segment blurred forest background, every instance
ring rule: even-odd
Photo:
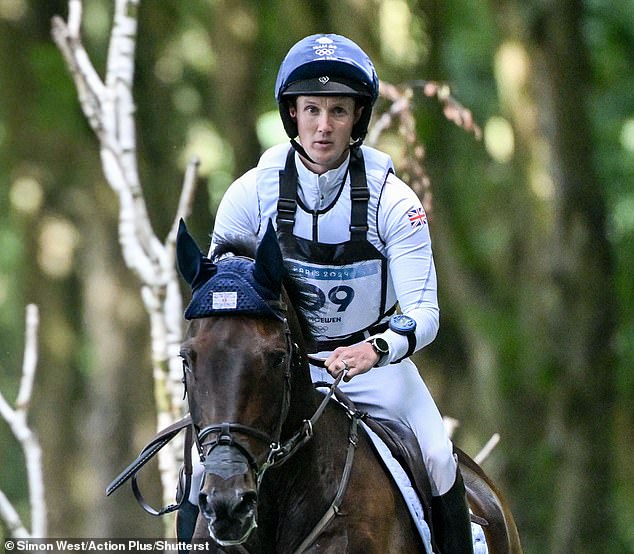
[[[152,223],[161,240],[172,224],[186,162],[193,153],[201,157],[201,182],[189,226],[202,245],[207,241],[218,201],[229,182],[254,164],[263,148],[284,139],[272,91],[279,63],[292,43],[314,32],[338,32],[355,40],[372,56],[381,78],[394,84],[423,79],[446,82],[484,130],[481,142],[446,120],[438,102],[421,94],[415,101],[418,134],[426,148],[425,167],[431,181],[430,223],[439,278],[442,321],[439,338],[420,355],[419,363],[443,413],[460,420],[455,442],[472,455],[497,431],[502,442],[483,465],[509,498],[527,554],[634,553],[634,9],[631,0],[165,0],[140,3],[135,93],[140,168]],[[161,536],[162,523],[140,511],[127,488],[105,499],[104,488],[155,432],[149,327],[136,280],[124,266],[117,240],[118,204],[101,171],[97,141],[82,115],[71,78],[50,35],[52,15],[68,15],[64,0],[0,0],[0,389],[9,400],[15,399],[23,356],[25,306],[33,302],[41,308],[40,353],[31,422],[43,445],[50,536],[68,537]],[[0,420],[0,485],[28,522],[28,501],[23,456],[7,426]],[[85,0],[84,41],[99,71],[104,69],[113,8],[111,0]],[[397,132],[382,143],[399,160]]]

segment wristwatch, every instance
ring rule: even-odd
[[[375,365],[379,366],[382,362],[389,354],[389,346],[387,342],[384,338],[378,336],[373,338],[368,340],[368,341],[374,350],[380,357]]]
[[[412,318],[403,314],[396,314],[391,317],[389,323],[389,328],[393,331],[408,338],[408,349],[404,357],[408,357],[414,352],[416,345],[416,335],[415,337],[416,321]]]

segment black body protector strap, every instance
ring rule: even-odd
[[[360,148],[352,148],[350,157],[349,170],[351,181],[351,202],[350,241],[364,241],[367,237],[368,226],[367,222],[368,204],[370,196],[365,171],[363,154]],[[277,207],[277,216],[276,220],[278,231],[285,233],[292,234],[297,206],[297,197],[298,175],[294,159],[295,151],[292,147],[288,152],[284,170],[280,172],[279,196]]]

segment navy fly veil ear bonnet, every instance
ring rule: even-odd
[[[178,231],[176,248],[178,269],[192,288],[192,298],[183,316],[188,320],[218,315],[235,315],[240,314],[263,317],[285,318],[285,310],[281,299],[282,281],[285,271],[282,255],[271,221],[257,250],[255,260],[239,256],[229,256],[215,262],[203,255],[181,219]]]

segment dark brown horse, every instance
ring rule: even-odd
[[[230,248],[222,250],[214,263],[202,254],[182,224],[177,246],[179,269],[194,291],[185,317],[192,320],[181,349],[189,405],[205,476],[199,495],[200,512],[194,538],[211,538],[218,552],[279,553],[421,553],[428,549],[413,522],[405,502],[362,429],[357,426],[357,416],[334,402],[326,402],[311,382],[305,342],[310,336],[310,327],[304,315],[310,308],[310,297],[286,273],[274,231],[270,227],[255,254],[255,260],[244,257],[244,248],[232,248],[234,256],[223,256]],[[471,460],[463,471],[475,514],[487,520],[484,527],[490,554],[521,553],[515,524],[499,493]]]

